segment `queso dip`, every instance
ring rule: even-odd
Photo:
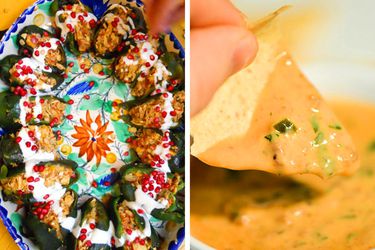
[[[320,249],[325,250],[346,249],[367,250],[375,248],[375,106],[347,101],[333,102],[331,106],[341,122],[351,135],[358,150],[361,161],[361,168],[351,177],[337,176],[324,180],[312,175],[308,175],[293,177],[283,177],[259,171],[235,171],[210,167],[194,159],[192,160],[191,207],[191,230],[192,236],[217,249],[260,249],[265,250],[279,249]]]

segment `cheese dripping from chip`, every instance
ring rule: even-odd
[[[253,63],[246,68],[232,76],[217,90],[207,107],[191,119],[191,132],[193,141],[190,153],[209,165],[237,170],[254,169],[285,175],[311,173],[324,178],[335,175],[351,175],[359,166],[358,154],[350,136],[315,88],[305,77],[283,46],[281,39],[281,33],[277,26],[276,16],[283,10],[281,9],[256,24],[252,29],[258,40],[259,51]]]

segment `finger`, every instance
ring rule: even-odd
[[[197,29],[191,32],[191,114],[194,115],[206,106],[217,88],[231,75],[250,63],[254,58],[257,51],[257,43],[255,37],[249,32],[243,28],[232,26],[219,26],[207,28]]]
[[[239,10],[237,10],[229,0],[192,0],[190,9],[191,11],[191,28],[204,27],[218,25],[228,25],[245,26],[245,23],[243,15]]]
[[[146,11],[150,28],[150,33],[168,32],[173,24],[178,21],[184,17],[185,8],[184,1],[178,0],[147,0],[145,3]]]

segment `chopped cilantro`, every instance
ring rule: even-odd
[[[269,134],[264,137],[264,138],[271,142],[272,142],[273,137],[272,134]]]
[[[341,130],[342,128],[340,124],[336,123],[337,124],[333,124],[329,125],[329,129],[330,128],[338,130]]]
[[[273,126],[277,131],[283,134],[286,133],[291,132],[295,132],[297,129],[293,122],[287,119],[284,119]]]

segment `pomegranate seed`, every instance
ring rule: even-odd
[[[35,50],[34,54],[36,55],[34,56],[39,56],[40,54],[38,50]]]
[[[110,186],[112,184],[108,181],[106,181],[105,183],[104,181],[104,186]]]
[[[44,200],[45,198],[45,200],[49,198],[49,196],[51,195],[47,194],[43,197]]]
[[[73,119],[73,115],[70,114],[65,117],[69,120],[72,120]]]
[[[153,60],[155,60],[155,56],[154,55],[150,55],[150,59]]]
[[[28,131],[29,138],[30,137],[34,137],[35,133],[34,135],[34,131]]]
[[[70,15],[72,18],[76,18],[76,13],[75,12],[71,12]]]
[[[169,90],[171,93],[174,89],[174,87],[170,85],[167,87],[168,92]]]
[[[165,118],[166,118],[167,114],[167,112],[165,111],[162,112],[162,117]]]
[[[46,43],[46,47],[51,48],[51,44],[52,43],[48,42]]]
[[[91,247],[92,246],[92,242],[89,240],[87,241],[85,242],[87,243],[85,243],[87,247]]]
[[[175,112],[174,110],[170,112],[171,117],[172,116],[176,116],[177,115],[176,110]]]
[[[40,178],[38,177],[36,178],[35,178],[34,182],[36,182],[40,181]]]
[[[21,137],[17,137],[16,140],[17,143],[20,143],[22,139]]]
[[[36,95],[37,93],[35,89],[33,87],[32,89],[31,87],[30,92],[32,95]]]
[[[81,21],[81,23],[84,19],[85,18],[81,15],[78,16],[79,21]]]
[[[44,100],[46,99],[40,98],[39,102],[42,104],[46,101]]]
[[[53,199],[52,201],[51,199],[49,202],[48,200],[48,205],[53,205],[54,203]]]
[[[65,72],[62,76],[64,77],[62,78],[66,78],[64,79],[68,78],[68,76]]]
[[[68,65],[69,67],[73,67],[74,66],[74,62],[70,62]]]
[[[132,233],[132,230],[130,229],[126,229],[126,233],[129,235],[133,234]]]
[[[90,27],[93,28],[96,26],[96,21],[93,19],[92,18],[89,22]]]
[[[31,147],[31,142],[26,142],[26,147]]]
[[[83,234],[79,236],[79,240],[81,241],[84,241],[86,238],[86,236],[87,235]]]
[[[83,234],[87,233],[87,229],[83,228],[81,230],[82,235]]]
[[[141,209],[139,209],[136,211],[140,214],[143,214],[145,212]]]
[[[95,229],[95,224],[94,223],[90,223],[89,226],[91,229]]]
[[[90,96],[86,94],[85,96],[84,94],[84,99],[89,100],[90,98]]]
[[[98,187],[98,185],[96,181],[93,181],[92,184],[93,187],[96,188]]]
[[[34,190],[34,186],[30,185],[29,184],[28,188],[30,191]]]
[[[85,64],[81,64],[80,67],[81,69],[85,69],[86,65]]]
[[[33,151],[37,151],[38,149],[39,148],[35,145],[33,145],[31,149]]]
[[[38,169],[39,172],[43,172],[45,168],[45,166],[44,165],[40,165]]]
[[[100,70],[99,75],[103,76],[105,74],[102,70],[101,72]]]
[[[145,240],[143,239],[142,238],[139,242],[140,245],[145,245]]]
[[[72,105],[74,102],[73,98],[72,100],[71,98],[68,102],[69,105]]]
[[[89,69],[84,69],[84,71],[87,75],[89,73]]]
[[[94,81],[90,81],[89,84],[90,87],[92,87],[96,84],[95,83]]]
[[[148,67],[150,67],[152,65],[148,62],[146,62],[145,66]]]
[[[31,176],[26,179],[28,183],[29,182],[33,182],[34,181],[34,177]]]
[[[43,119],[43,115],[42,114],[38,114],[37,117],[39,120]]]

